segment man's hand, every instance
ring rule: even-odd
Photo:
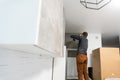
[[[75,39],[72,40],[75,41]]]
[[[80,36],[82,36],[82,33],[80,33]]]

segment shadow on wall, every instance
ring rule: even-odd
[[[51,80],[52,78],[52,58],[46,58],[48,59],[39,56],[37,55],[30,54],[18,52],[15,52],[7,50],[0,49],[0,80]]]

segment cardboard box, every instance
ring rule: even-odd
[[[97,48],[99,49],[93,50],[92,55],[92,60],[93,74],[93,79],[96,80],[105,80],[105,78],[120,78],[120,61],[119,48]]]

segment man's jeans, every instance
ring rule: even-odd
[[[76,56],[77,68],[78,76],[78,80],[83,80],[83,74],[85,79],[85,80],[89,80],[88,74],[87,71],[87,59],[88,61],[87,55],[81,53]]]

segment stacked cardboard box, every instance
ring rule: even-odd
[[[120,78],[120,61],[119,48],[100,48],[93,50],[92,55],[92,60],[93,74],[93,79],[96,80],[105,80],[105,78]]]

